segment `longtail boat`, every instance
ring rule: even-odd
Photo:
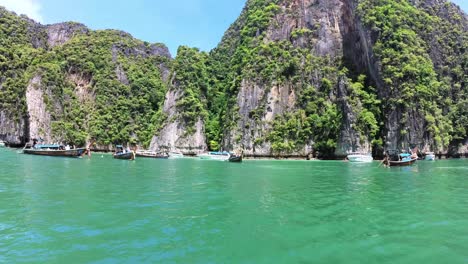
[[[115,160],[116,159],[131,160],[133,160],[135,159],[135,152],[133,151],[126,151],[122,145],[117,145],[116,147],[116,151],[113,156]]]
[[[228,160],[230,162],[242,162],[243,156],[243,149],[242,151],[234,153],[230,153],[230,156]]]
[[[234,154],[230,156],[228,160],[230,162],[242,162],[243,157],[241,156],[243,155],[238,155]]]
[[[23,149],[23,153],[25,154],[38,155],[48,156],[67,157],[80,157],[84,155],[86,151],[86,148],[77,148],[71,149],[62,145],[54,144],[36,144],[32,145],[30,144],[26,144],[26,145]]]
[[[138,157],[153,158],[160,159],[167,159],[169,158],[169,154],[165,153],[161,153],[149,151],[137,151],[135,153],[137,158]]]
[[[384,164],[391,167],[398,166],[408,166],[413,164],[417,161],[418,157],[415,151],[411,154],[409,153],[405,153],[395,154],[391,156],[387,155],[385,159],[381,162]]]
[[[411,155],[406,153],[402,153],[404,154],[400,154],[401,160],[395,161],[390,160],[388,165],[391,166],[408,166],[414,164],[418,158],[411,157]]]

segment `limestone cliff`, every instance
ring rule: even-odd
[[[324,1],[308,0],[296,0],[292,1],[278,1],[278,11],[272,16],[268,25],[263,32],[258,31],[255,36],[261,44],[278,43],[289,43],[291,52],[302,53],[298,59],[302,61],[292,66],[290,75],[297,75],[296,80],[281,81],[281,76],[274,77],[269,76],[261,77],[257,75],[249,76],[241,74],[242,80],[238,89],[236,108],[238,112],[231,115],[236,123],[236,127],[230,127],[225,131],[224,148],[229,149],[245,149],[245,154],[256,156],[306,156],[314,152],[314,137],[304,139],[301,144],[276,152],[273,143],[268,139],[270,133],[274,132],[273,123],[275,119],[297,111],[305,107],[304,103],[298,103],[299,98],[308,85],[319,91],[323,78],[332,80],[331,89],[325,96],[328,101],[334,104],[340,104],[343,112],[341,130],[335,153],[340,156],[352,151],[359,151],[370,152],[371,148],[370,141],[365,135],[361,145],[360,137],[353,127],[357,120],[351,105],[343,101],[348,93],[346,83],[337,79],[338,72],[326,73],[319,68],[306,69],[311,60],[331,59],[332,62],[324,62],[323,67],[335,66],[338,61],[346,59],[346,55],[353,55],[344,41],[351,38],[355,21],[353,14],[352,2],[335,0]],[[229,30],[218,48],[221,53],[223,49],[235,50],[242,42],[239,32],[249,25],[249,14],[254,13],[255,1],[249,1],[241,16]],[[282,61],[282,57],[267,57],[271,61]],[[351,62],[355,63],[355,58],[349,58]],[[310,68],[319,66],[311,64]],[[364,50],[370,54],[371,50]],[[287,61],[279,63],[290,63]]]
[[[242,13],[226,32],[219,45],[208,54],[193,48],[181,47],[173,60],[164,44],[152,44],[137,40],[126,32],[115,30],[93,31],[78,23],[67,22],[45,26],[0,8],[0,36],[3,45],[0,49],[0,138],[14,144],[21,144],[33,137],[82,143],[96,137],[99,146],[106,149],[117,143],[144,146],[156,150],[180,151],[192,155],[207,149],[243,150],[247,156],[312,156],[322,158],[340,158],[353,151],[370,152],[377,156],[387,149],[399,149],[417,146],[423,151],[447,152],[454,157],[466,151],[468,134],[467,92],[468,30],[467,15],[456,6],[444,0],[248,0]]]
[[[422,62],[411,66],[414,71],[435,71],[425,80],[418,83],[403,75],[392,78],[389,62],[393,59],[382,52],[385,42],[380,24],[373,24],[371,14],[379,3],[350,0],[295,0],[291,1],[248,1],[243,13],[227,32],[219,46],[212,52],[216,59],[224,58],[219,54],[226,54],[235,58],[239,54],[243,54],[241,64],[233,58],[225,64],[237,73],[235,78],[223,77],[236,84],[232,97],[236,97],[236,104],[231,104],[225,123],[230,124],[225,128],[223,144],[226,149],[244,148],[247,155],[262,156],[278,155],[283,156],[297,155],[304,156],[315,151],[321,145],[313,135],[313,125],[300,121],[295,128],[304,131],[312,130],[308,137],[299,133],[284,133],[283,129],[296,130],[292,126],[306,107],[301,101],[308,85],[320,91],[322,77],[329,80],[332,87],[324,99],[338,108],[340,122],[335,143],[331,142],[330,147],[335,149],[334,157],[342,157],[353,151],[371,152],[374,144],[374,154],[380,155],[384,149],[399,149],[417,146],[424,151],[432,150],[446,152],[450,140],[456,145],[464,146],[461,139],[453,140],[448,118],[442,115],[455,111],[447,105],[459,104],[458,110],[464,105],[463,96],[466,92],[467,68],[463,66],[466,59],[467,16],[455,5],[442,0],[411,1],[412,7],[403,1],[399,6],[387,5],[396,10],[405,10],[414,22],[409,22],[419,43],[426,42],[429,48],[410,51]],[[382,17],[382,24],[386,23],[397,31],[405,32],[405,24]],[[308,62],[318,58],[330,60],[318,69],[309,70]],[[278,72],[266,71],[268,75],[262,75],[263,68],[275,64],[291,66]],[[466,126],[455,119],[451,122],[459,123],[460,138],[466,138]],[[367,77],[358,90],[351,83],[357,80],[360,75]],[[439,95],[423,92],[411,93],[411,89],[431,90]],[[442,102],[438,97],[445,93],[451,100]],[[308,114],[306,109],[306,117],[311,118],[320,111],[314,110]],[[269,22],[261,25],[258,21],[260,16]],[[433,29],[429,26],[420,28],[420,23],[433,24]],[[273,108],[270,102],[275,102],[283,107]],[[369,95],[378,96],[370,102]],[[453,115],[463,115],[462,109]],[[388,52],[395,47],[385,46]],[[283,137],[284,142],[279,145],[278,140]],[[250,49],[250,53],[242,52],[245,48]],[[345,74],[338,73],[346,67]],[[404,103],[409,97],[412,103]],[[261,64],[264,59],[270,64]],[[436,80],[443,84],[439,87]],[[289,76],[280,76],[286,72]]]
[[[182,152],[187,155],[194,155],[207,150],[205,131],[206,113],[206,98],[207,92],[206,88],[208,80],[207,65],[208,55],[194,48],[180,47],[176,59],[172,62],[171,73],[171,77],[169,83],[169,88],[166,94],[161,113],[163,117],[159,121],[158,128],[150,146],[151,150],[174,151]]]
[[[64,44],[76,35],[81,34],[85,34],[90,31],[85,25],[78,23],[70,22],[61,23],[53,24],[45,26],[47,34],[47,42],[49,47],[53,47]]]
[[[51,124],[51,117],[46,105],[45,101],[44,92],[41,87],[41,76],[37,75],[32,78],[27,87],[26,92],[26,100],[29,117],[29,137],[33,139],[42,139],[46,142],[53,142],[51,137],[52,133]]]
[[[115,144],[129,143],[134,144],[149,144],[154,132],[154,125],[150,122],[158,110],[165,92],[168,79],[171,56],[166,46],[158,43],[152,44],[134,39],[130,34],[121,31],[111,30],[93,31],[78,23],[70,22],[47,25],[42,25],[23,16],[19,16],[0,7],[0,39],[3,45],[0,50],[0,139],[6,141],[11,145],[21,145],[33,138],[41,138],[49,142],[64,142],[83,145],[92,138],[96,139],[98,145],[106,149]]]
[[[154,151],[180,152],[186,155],[195,155],[207,150],[203,119],[198,117],[194,125],[194,131],[190,133],[191,127],[180,117],[179,110],[177,108],[177,104],[184,92],[176,88],[170,90],[167,92],[162,111],[168,117],[162,126],[162,127],[153,138],[151,142],[150,149]]]

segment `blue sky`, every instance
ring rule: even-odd
[[[219,42],[224,33],[240,14],[247,0],[111,0],[0,0],[0,4],[18,13],[26,14],[42,23],[47,24],[68,21],[74,21],[83,23],[92,29],[118,29],[128,32],[138,39],[150,42],[161,42],[167,45],[175,57],[178,45],[186,45],[208,51],[215,47]],[[464,10],[468,13],[468,0],[452,0]]]
[[[186,45],[208,51],[216,46],[230,24],[234,22],[241,12],[246,0],[179,0],[175,1],[167,0],[80,0],[40,0],[42,7],[43,22],[48,24],[64,21],[74,21],[81,22],[93,29],[104,29],[108,28],[124,30],[139,39],[151,42],[161,42],[167,45],[174,57],[179,45]]]

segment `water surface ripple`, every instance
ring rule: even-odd
[[[353,164],[337,161],[247,161],[241,164],[191,159],[167,160],[138,159],[133,162],[112,159],[110,155],[94,154],[92,158],[72,159],[22,155],[8,149],[0,149],[0,263],[351,263],[468,263],[468,160],[440,160],[433,162],[420,161],[413,167],[386,169],[378,166],[378,161],[371,164]]]

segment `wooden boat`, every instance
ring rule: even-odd
[[[402,153],[397,155],[398,159],[392,159],[387,156],[384,160],[383,162],[385,165],[393,167],[394,166],[408,166],[414,164],[417,160],[418,159],[416,155],[407,153]]]
[[[414,164],[417,160],[417,158],[412,158],[412,159],[410,158],[409,160],[395,161],[389,161],[389,166],[408,166]]]
[[[435,159],[435,153],[433,152],[426,152],[425,156],[425,160],[430,161],[434,161]]]
[[[131,160],[133,160],[135,159],[135,152],[133,151],[126,151],[122,145],[117,145],[116,147],[116,151],[113,156],[115,160],[116,159]]]
[[[234,153],[230,153],[230,156],[228,160],[230,162],[238,162],[236,163],[242,162],[243,156],[243,150],[239,150],[241,151],[237,151]]]
[[[80,148],[70,149],[62,145],[54,144],[35,144],[37,145],[26,144],[26,145],[23,149],[23,153],[25,154],[38,155],[48,156],[67,157],[80,157],[84,155],[86,151],[86,149],[84,148]]]
[[[231,162],[242,162],[243,157],[241,156],[243,155],[239,155],[233,154],[229,157],[228,161]]]
[[[351,162],[372,162],[373,160],[373,158],[371,154],[365,153],[349,153],[351,154],[347,155],[347,159]]]
[[[169,154],[165,153],[161,153],[149,151],[138,151],[136,152],[135,153],[136,157],[154,158],[159,159],[167,159],[169,158]]]

